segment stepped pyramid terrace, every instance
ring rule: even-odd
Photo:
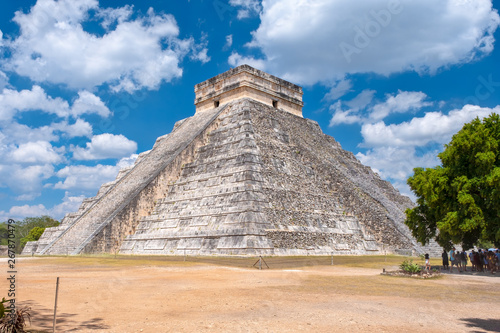
[[[84,200],[78,212],[67,214],[59,227],[47,228],[39,241],[27,243],[23,254],[50,255],[62,254],[105,253],[177,255],[249,255],[366,254],[427,252],[437,257],[442,249],[435,244],[425,248],[418,244],[404,224],[405,209],[413,205],[409,198],[401,195],[393,186],[357,160],[352,153],[342,149],[335,139],[323,133],[317,123],[302,116],[302,88],[296,85],[246,65],[241,65],[195,86],[195,115],[177,122],[171,133],[158,138],[151,150],[140,154],[134,165],[119,172],[116,180],[102,185],[95,197]]]

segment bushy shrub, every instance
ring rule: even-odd
[[[421,272],[421,268],[419,264],[413,263],[413,260],[406,260],[402,263],[400,264],[399,268],[405,272],[412,274],[420,273]]]

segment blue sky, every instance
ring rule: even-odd
[[[238,65],[246,63],[304,87],[304,117],[318,121],[322,129],[406,195],[412,195],[405,182],[415,166],[430,167],[440,164],[437,155],[465,122],[500,111],[500,56],[496,42],[500,37],[499,0],[357,0],[205,0],[177,1],[19,0],[1,2],[0,16],[0,220],[47,214],[59,219],[69,212],[76,211],[83,198],[95,195],[101,184],[114,179],[120,168],[131,164],[140,152],[150,150],[157,137],[170,132],[175,122],[194,114],[194,85]]]

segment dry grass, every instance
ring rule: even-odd
[[[173,266],[186,267],[203,264],[207,264],[232,267],[247,268],[251,268],[257,261],[259,257],[240,257],[234,256],[228,257],[188,256],[147,256],[113,255],[103,254],[104,255],[49,257],[43,257],[45,263],[57,265],[62,264],[66,264],[78,266],[102,266],[118,267],[121,266]],[[391,255],[381,256],[333,256],[333,266],[339,266],[380,269],[386,268],[387,269],[396,268],[404,259],[412,259],[416,263],[423,265],[423,261],[420,258]],[[332,256],[300,256],[276,257],[263,257],[270,269],[285,269],[300,268],[316,266],[328,266],[332,265]],[[431,259],[432,266],[440,266],[440,260],[436,259]],[[263,262],[263,267],[268,268],[266,267]]]

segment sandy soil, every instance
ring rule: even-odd
[[[17,303],[31,306],[33,314],[32,324],[28,329],[35,331],[52,332],[52,325],[56,277],[60,277],[57,317],[57,332],[297,332],[500,332],[500,277],[484,275],[447,275],[440,279],[422,280],[381,276],[380,269],[322,265],[263,270],[248,267],[222,266],[206,263],[163,262],[159,264],[152,262],[86,259],[21,258],[17,263]],[[6,279],[1,279],[0,289],[8,290]]]

